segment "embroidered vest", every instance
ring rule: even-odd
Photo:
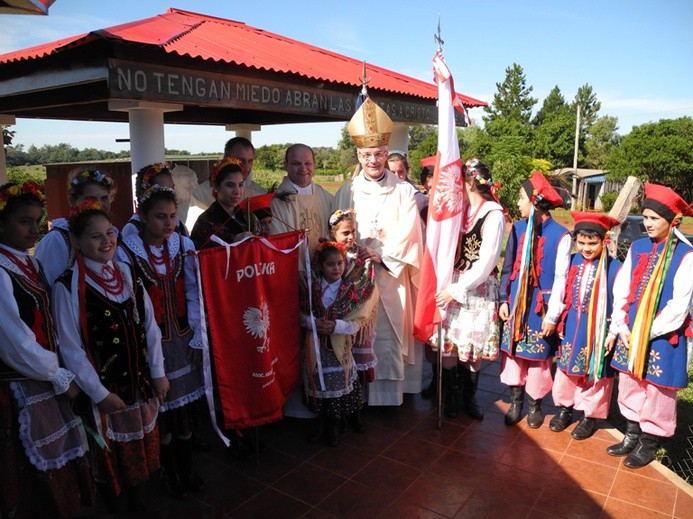
[[[50,294],[47,283],[41,270],[42,285],[36,285],[25,277],[1,266],[8,274],[12,283],[13,294],[18,306],[20,318],[35,334],[37,343],[45,349],[57,353],[57,341],[54,334],[54,327],[49,305],[50,299]],[[0,360],[0,379],[25,379],[26,377],[20,374]]]
[[[472,266],[479,258],[479,253],[482,241],[482,236],[481,231],[484,223],[489,213],[486,213],[483,217],[479,218],[473,227],[467,233],[461,234],[457,247],[454,263],[454,269],[463,272],[469,270]]]
[[[130,256],[137,279],[141,281],[149,295],[154,309],[155,319],[162,332],[162,341],[167,341],[186,334],[190,331],[190,326],[188,321],[187,302],[185,291],[184,268],[185,250],[181,239],[178,253],[172,259],[173,265],[168,277],[161,277],[147,260],[138,255],[123,243],[124,247]]]

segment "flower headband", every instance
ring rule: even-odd
[[[27,194],[33,195],[40,201],[41,205],[44,205],[45,197],[39,184],[35,182],[30,181],[22,184],[7,184],[0,188],[0,211],[4,210],[10,198],[12,198]]]
[[[68,220],[69,223],[73,222],[77,217],[84,213],[91,211],[95,211],[106,212],[103,206],[100,201],[93,197],[87,197],[83,202],[71,208]]]
[[[344,245],[341,244],[334,241],[325,240],[320,242],[316,247],[314,251],[314,261],[317,265],[320,253],[327,249],[334,248],[332,249],[337,249],[340,254],[344,257],[346,257],[347,251]]]
[[[140,186],[144,191],[152,185],[152,179],[163,172],[163,173],[170,174],[171,166],[169,163],[154,163],[144,167],[140,171],[141,177]]]
[[[339,209],[334,211],[330,217],[328,222],[331,229],[338,225],[342,221],[346,219],[353,220],[357,214],[354,210],[350,208],[343,210]]]
[[[493,184],[490,178],[486,179],[480,169],[483,164],[478,158],[473,158],[468,160],[465,164],[465,168],[466,172],[470,174],[475,181],[482,185]]]
[[[143,192],[140,196],[138,201],[140,205],[147,200],[154,194],[159,192],[170,193],[175,197],[176,193],[174,188],[169,187],[156,184],[150,186],[146,189]]]
[[[226,167],[233,164],[241,168],[241,162],[238,158],[234,157],[224,157],[213,165],[210,171],[210,183],[215,184],[216,179],[220,171]]]
[[[84,170],[71,180],[70,185],[72,187],[76,187],[88,183],[100,183],[110,191],[114,186],[114,181],[110,176],[105,173],[98,170]]]

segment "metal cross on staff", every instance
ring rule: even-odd
[[[366,70],[366,61],[364,60],[363,62],[362,75],[360,79],[361,80],[362,88],[361,94],[365,97],[367,94],[367,85],[370,81],[370,79],[367,75]]]
[[[439,52],[441,52],[444,41],[441,37],[440,14],[439,15],[437,28],[437,32],[438,33],[434,34],[434,40],[437,46],[438,53]]]

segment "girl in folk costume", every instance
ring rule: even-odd
[[[171,165],[167,163],[154,163],[143,167],[137,172],[135,182],[135,197],[139,201],[144,192],[153,186],[163,186],[175,190],[175,186],[171,170]],[[122,237],[132,234],[137,235],[141,232],[141,222],[139,213],[137,211],[125,225],[122,230]],[[183,236],[189,236],[189,232],[182,221],[176,216],[175,232]]]
[[[175,497],[181,497],[189,491],[200,491],[203,487],[202,480],[192,471],[192,436],[195,414],[195,403],[205,395],[204,383],[201,365],[202,350],[200,306],[194,260],[194,246],[192,242],[175,231],[178,222],[175,190],[159,185],[153,185],[139,195],[138,210],[141,231],[137,234],[124,234],[118,253],[118,258],[134,267],[136,279],[145,287],[153,304],[155,318],[161,330],[165,370],[171,387],[159,410],[159,427],[162,463],[166,490]]]
[[[606,350],[608,319],[611,314],[613,301],[611,288],[621,263],[607,254],[606,242],[610,229],[619,224],[618,220],[603,214],[579,212],[570,212],[575,222],[573,234],[577,251],[572,257],[567,279],[563,313],[559,325],[559,335],[562,340],[557,357],[557,368],[552,389],[553,401],[561,409],[550,421],[550,430],[561,433],[572,421],[574,408],[584,412],[584,416],[570,434],[576,440],[586,439],[594,434],[598,419],[607,419],[613,385],[613,371],[610,367],[611,357]]]
[[[19,185],[10,183],[0,187],[0,365],[0,517],[24,518],[45,517],[71,517],[80,510],[80,495],[88,503],[90,477],[84,456],[86,451],[82,441],[81,422],[72,412],[70,402],[79,392],[72,372],[60,367],[57,342],[49,308],[50,290],[39,262],[29,256],[27,250],[33,246],[39,233],[44,198],[37,183],[29,182]]]
[[[59,218],[52,221],[51,230],[36,244],[35,256],[43,265],[46,277],[51,286],[64,271],[71,266],[74,259],[74,252],[69,237],[68,222],[67,218]],[[100,202],[106,212],[110,211],[111,203],[117,191],[114,180],[107,174],[101,171],[94,169],[76,168],[69,173],[67,186],[70,207],[74,207],[82,203],[87,198],[95,198]]]
[[[331,239],[345,248],[347,261],[343,277],[351,282],[356,282],[363,277],[367,270],[375,270],[363,248],[356,243],[356,215],[353,209],[337,210],[332,213],[328,221]],[[360,383],[362,388],[375,379],[375,368],[377,361],[373,346],[375,338],[375,329],[377,321],[377,304],[373,304],[371,313],[361,325],[354,337],[352,351]],[[360,409],[352,415],[352,428],[358,432],[366,432]],[[371,296],[377,301],[378,295],[376,285]]]
[[[197,219],[190,236],[198,250],[216,245],[210,238],[214,235],[228,243],[235,242],[252,235],[250,231],[250,225],[245,212],[239,210],[239,204],[244,197],[244,179],[239,160],[232,157],[227,157],[214,164],[210,173],[210,182],[215,200]]]
[[[459,241],[455,255],[452,283],[436,295],[436,305],[448,307],[443,327],[444,355],[453,356],[453,369],[444,369],[445,395],[445,411],[448,418],[457,416],[458,373],[462,383],[462,399],[465,412],[474,419],[483,419],[483,413],[475,398],[478,384],[481,359],[497,359],[499,344],[499,323],[497,306],[498,292],[497,266],[505,229],[505,220],[503,210],[497,199],[489,168],[475,157],[464,163],[465,188],[469,203],[463,215]],[[436,333],[430,341],[437,350],[437,337]],[[437,387],[437,370],[434,363],[434,387]],[[433,360],[437,362],[437,353]]]
[[[642,204],[643,222],[649,236],[633,242],[613,287],[614,307],[607,345],[616,347],[611,366],[619,371],[618,400],[621,413],[627,420],[626,435],[621,443],[607,447],[607,453],[614,456],[627,456],[623,464],[631,468],[640,468],[651,462],[662,437],[673,437],[676,426],[676,390],[687,387],[687,354],[686,339],[692,335],[690,308],[693,291],[693,248],[677,228],[683,216],[693,216],[692,207],[670,188],[648,183],[645,187],[645,199]]]
[[[376,302],[372,296],[375,283],[374,271],[370,268],[364,268],[359,278],[354,280],[343,277],[346,264],[346,249],[335,242],[324,241],[315,250],[315,262],[317,269],[314,273],[309,295],[302,293],[302,325],[308,328],[303,372],[304,385],[309,407],[319,415],[320,426],[317,434],[310,441],[321,441],[326,433],[329,446],[338,446],[343,420],[348,419],[362,407],[361,390],[352,353],[353,337],[363,322],[368,319]]]
[[[500,378],[503,383],[510,386],[511,405],[505,416],[505,425],[514,425],[520,420],[524,402],[525,388],[528,395],[529,407],[527,422],[531,428],[539,428],[544,420],[541,408],[541,400],[552,388],[551,363],[559,340],[555,332],[557,322],[563,310],[566,277],[569,267],[572,241],[568,230],[553,219],[549,212],[551,208],[562,206],[563,200],[540,171],[534,171],[530,179],[525,182],[520,189],[518,207],[523,219],[513,224],[507,243],[501,279],[499,316],[505,323],[501,346],[503,352]]]
[[[60,277],[54,287],[53,309],[66,366],[76,374],[76,382],[89,399],[82,410],[89,429],[90,449],[95,476],[109,511],[118,511],[119,505],[115,498],[124,490],[128,500],[128,510],[142,509],[139,487],[159,466],[159,448],[157,418],[159,404],[164,402],[170,385],[165,376],[160,333],[150,299],[143,287],[133,276],[129,265],[112,260],[116,251],[116,237],[110,218],[97,201],[89,199],[73,210],[69,225],[71,241],[77,252],[74,265]]]

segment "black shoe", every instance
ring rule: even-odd
[[[524,402],[524,392],[525,394],[524,386],[510,386],[510,399],[511,405],[504,417],[504,423],[509,426],[514,425],[520,421]]]
[[[341,420],[330,420],[328,427],[327,435],[327,442],[329,447],[335,447],[339,445],[341,438]]]
[[[527,422],[529,427],[535,429],[540,428],[544,421],[544,417],[542,413],[541,408],[542,399],[537,399],[535,400],[530,397],[528,400],[529,405],[528,408]]]
[[[640,437],[638,445],[634,449],[625,459],[624,464],[627,468],[636,469],[641,468],[647,465],[655,459],[655,453],[659,446],[660,438],[651,434],[643,433]]]
[[[642,433],[638,422],[628,421],[625,435],[623,439],[620,443],[609,446],[606,450],[607,454],[618,457],[626,455],[633,451],[638,444]]]
[[[475,420],[482,420],[484,417],[483,411],[479,405],[475,396],[477,391],[479,379],[479,372],[473,372],[465,366],[461,364],[458,364],[458,372],[461,376],[463,388],[462,393],[463,406],[465,411],[468,416]]]
[[[559,411],[550,421],[549,427],[551,431],[556,432],[561,432],[567,428],[572,422],[573,416],[573,406],[569,407],[561,406]]]
[[[571,433],[572,438],[579,440],[583,440],[587,439],[593,435],[597,428],[597,423],[596,419],[587,417],[585,415]]]
[[[144,512],[148,511],[142,499],[142,493],[140,485],[133,486],[129,485],[124,485],[124,491],[127,502],[126,508],[126,512]]]

